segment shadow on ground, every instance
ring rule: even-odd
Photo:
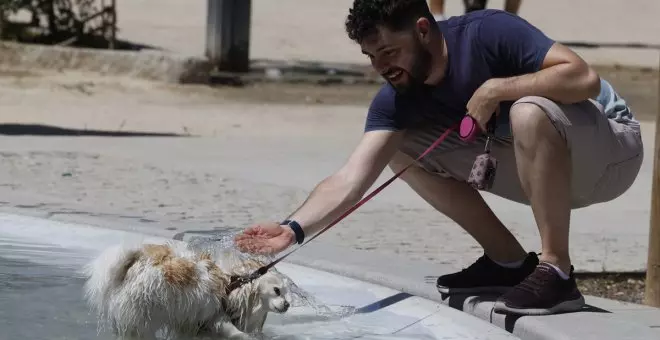
[[[92,136],[115,137],[191,137],[188,135],[184,135],[172,133],[154,133],[134,131],[110,131],[64,128],[53,126],[38,124],[0,124],[0,135],[4,135],[19,136],[23,135],[40,136]]]

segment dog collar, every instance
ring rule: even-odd
[[[246,276],[239,276],[235,275],[230,277],[230,282],[227,286],[226,291],[226,297],[234,290],[240,288],[240,287],[253,281],[265,274],[268,268],[262,267],[257,270],[251,274]]]

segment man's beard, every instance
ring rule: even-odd
[[[409,80],[408,84],[393,85],[390,81],[390,85],[399,93],[404,94],[413,92],[417,89],[425,87],[424,82],[431,72],[432,64],[432,56],[430,52],[424,48],[420,42],[416,39],[415,50],[415,58],[410,70],[410,72],[405,71],[408,75]]]

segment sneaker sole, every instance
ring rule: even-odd
[[[436,286],[439,293],[444,294],[450,295],[457,294],[501,294],[505,293],[513,287],[505,287],[493,286],[485,287],[463,288],[453,288],[442,286]]]
[[[572,300],[562,302],[550,308],[528,308],[526,309],[509,307],[503,301],[496,301],[494,305],[494,312],[500,314],[523,315],[534,315],[536,316],[579,311],[581,309],[585,306],[585,300],[583,296],[578,299]]]

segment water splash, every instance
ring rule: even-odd
[[[240,252],[234,245],[234,239],[238,232],[233,229],[217,230],[215,233],[193,237],[188,241],[189,247],[201,251],[208,251],[212,253],[224,253],[224,255],[241,260],[250,259],[261,261],[268,263],[276,259],[274,256],[260,255],[250,255]],[[333,320],[337,320],[348,317],[356,313],[357,307],[344,305],[336,306],[331,306],[323,303],[313,296],[314,295],[297,286],[290,278],[282,273],[289,289],[291,307],[297,307],[312,311],[318,319]]]
[[[317,316],[329,319],[339,319],[348,317],[356,313],[357,309],[355,306],[339,305],[341,306],[331,306],[323,303],[317,299],[311,294],[298,286],[287,277],[287,281],[290,293],[293,298],[291,303],[293,307],[307,307],[312,309]]]

